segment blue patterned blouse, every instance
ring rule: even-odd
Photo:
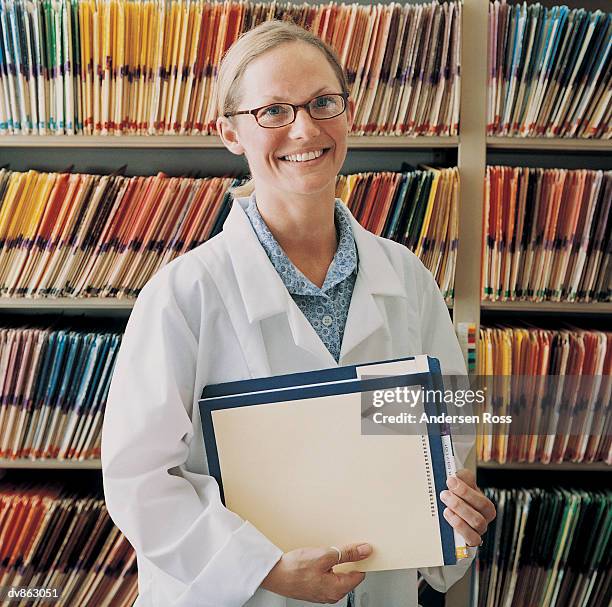
[[[358,269],[358,259],[356,246],[350,224],[350,215],[342,202],[337,199],[335,205],[335,222],[338,239],[338,246],[321,289],[312,283],[291,261],[277,242],[262,218],[256,206],[255,194],[253,194],[246,209],[246,213],[257,236],[272,263],[295,302],[303,313],[335,360],[339,361],[342,341],[350,304]]]

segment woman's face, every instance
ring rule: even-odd
[[[278,128],[259,127],[253,115],[241,115],[228,119],[220,118],[218,123],[219,130],[228,148],[236,154],[245,154],[257,188],[283,196],[289,194],[308,195],[334,191],[336,177],[346,157],[346,139],[353,112],[353,101],[349,99],[346,112],[328,120],[313,120],[304,108],[298,110],[293,124]],[[270,50],[251,62],[245,71],[240,83],[241,99],[237,110],[248,110],[277,102],[302,104],[323,93],[341,93],[342,89],[333,69],[321,51],[307,43],[291,42]],[[323,155],[313,160],[305,161],[288,160],[285,156],[324,150]]]

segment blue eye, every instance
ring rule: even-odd
[[[286,106],[282,105],[272,105],[263,109],[260,116],[269,117],[276,117],[281,116],[287,114],[288,110]]]
[[[319,97],[315,100],[317,108],[329,107],[335,105],[335,101],[334,97],[330,96],[321,96],[323,97]]]

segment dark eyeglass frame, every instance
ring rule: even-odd
[[[278,102],[264,105],[250,110],[239,111],[223,114],[227,118],[238,115],[249,114],[253,115],[258,125],[263,128],[273,129],[276,128],[282,128],[291,124],[294,122],[297,116],[298,109],[303,108],[306,110],[312,119],[320,121],[334,118],[340,115],[346,111],[349,94],[347,91],[342,93],[326,93],[316,96],[305,103],[297,105],[286,102]],[[258,112],[268,107],[273,107],[277,105],[284,105],[292,107],[293,111],[293,119],[289,122],[281,126],[265,126],[259,123],[257,116]],[[330,96],[335,95],[342,97],[344,103],[341,111],[333,116],[326,118],[315,118],[310,112],[309,106],[313,102],[320,98]]]

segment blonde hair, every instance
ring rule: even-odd
[[[334,71],[342,88],[342,92],[348,93],[348,82],[341,64],[334,50],[326,43],[311,32],[293,23],[285,21],[271,20],[262,23],[240,36],[227,51],[222,60],[218,69],[216,93],[216,104],[219,117],[231,112],[237,111],[240,100],[240,81],[249,64],[264,53],[282,44],[290,42],[303,42],[313,46],[321,51]],[[254,181],[250,178],[245,184],[229,189],[233,197],[250,196],[254,190]]]

